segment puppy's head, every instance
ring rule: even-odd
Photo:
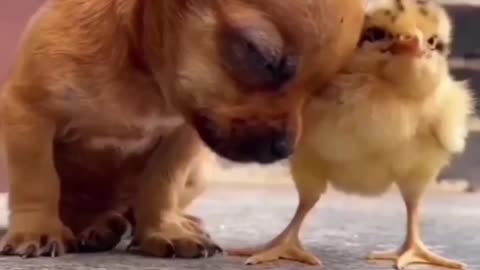
[[[174,34],[163,42],[169,42],[172,55],[173,72],[169,74],[170,83],[167,94],[172,101],[195,127],[203,140],[219,155],[234,161],[269,163],[288,157],[293,151],[300,132],[300,112],[302,103],[312,86],[324,83],[340,68],[346,58],[354,49],[359,37],[363,21],[362,0],[327,0],[323,1],[301,0],[240,0],[196,1],[179,1],[178,9],[172,17],[171,27],[175,26]]]

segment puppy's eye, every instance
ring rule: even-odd
[[[366,41],[373,42],[391,40],[392,36],[389,32],[379,27],[372,27],[365,30],[362,35],[362,42]]]
[[[275,91],[283,89],[283,85],[290,81],[294,76],[296,71],[296,62],[294,58],[285,54],[280,50],[269,47],[268,41],[259,42],[248,38],[238,33],[232,33],[226,36],[225,43],[223,47],[223,54],[224,66],[226,70],[230,71],[231,75],[243,85],[253,90],[270,91]]]

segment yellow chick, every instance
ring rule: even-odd
[[[466,266],[462,263],[444,258],[429,250],[422,241],[420,229],[420,201],[428,184],[432,183],[449,161],[452,155],[463,151],[468,131],[468,119],[473,110],[472,92],[464,82],[455,81],[449,73],[447,58],[451,41],[451,25],[448,15],[441,5],[429,0],[367,0],[366,19],[363,34],[358,47],[350,62],[328,87],[318,91],[306,105],[303,120],[304,130],[298,148],[290,161],[292,175],[299,194],[299,206],[291,222],[280,235],[263,247],[232,250],[231,254],[251,257],[247,260],[247,264],[257,264],[282,259],[293,260],[311,264],[321,264],[320,260],[302,247],[299,234],[304,219],[325,191],[328,183],[333,187],[343,192],[365,196],[378,196],[387,191],[392,184],[397,185],[403,197],[407,212],[407,230],[404,243],[397,251],[372,253],[368,259],[393,260],[398,269],[417,263],[461,269]]]

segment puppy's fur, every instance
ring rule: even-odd
[[[215,152],[229,159],[240,161],[272,162],[289,155],[299,135],[299,111],[310,84],[317,86],[325,82],[338,70],[355,46],[363,20],[361,0],[310,1],[244,0],[212,1],[190,0],[161,1],[153,0],[51,0],[45,4],[28,26],[16,63],[2,93],[1,104],[2,136],[5,141],[7,163],[10,181],[10,226],[0,246],[3,253],[27,256],[50,254],[56,255],[68,251],[68,244],[80,244],[80,249],[87,251],[105,250],[113,247],[125,229],[126,217],[135,222],[135,242],[143,252],[159,256],[166,256],[195,257],[204,253],[213,254],[217,247],[205,234],[198,219],[184,214],[184,210],[203,188],[202,182],[212,153],[203,145],[202,139]]]

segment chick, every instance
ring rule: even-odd
[[[460,269],[464,268],[466,264],[441,257],[428,249],[421,239],[419,209],[422,196],[426,188],[449,162],[452,155],[463,152],[468,131],[468,120],[473,109],[471,91],[464,82],[455,81],[449,73],[447,58],[449,52],[451,25],[449,18],[443,7],[433,1],[423,0],[373,0],[367,2],[364,30],[357,49],[349,63],[326,88],[319,90],[307,103],[303,117],[304,131],[296,151],[290,161],[292,175],[298,191],[300,201],[294,217],[284,231],[266,246],[232,251],[236,255],[251,256],[247,261],[248,265],[284,259],[294,260],[310,264],[321,264],[320,260],[302,247],[299,234],[304,219],[325,191],[328,183],[342,192],[366,196],[378,196],[387,191],[392,184],[396,184],[401,192],[407,211],[407,230],[404,243],[397,251],[372,253],[368,259],[393,260],[397,269],[401,269],[411,264],[420,263]]]

